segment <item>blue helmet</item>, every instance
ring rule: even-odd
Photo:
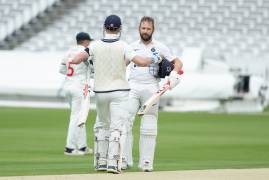
[[[165,76],[169,76],[169,75],[174,68],[174,64],[167,60],[168,59],[164,59],[159,63],[159,67],[158,76],[160,78],[165,78]]]
[[[120,17],[116,15],[112,15],[108,16],[105,20],[104,25],[105,29],[111,30],[114,31],[119,29],[120,27],[121,29],[121,25],[122,25]]]

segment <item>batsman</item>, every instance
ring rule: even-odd
[[[153,95],[158,91],[160,78],[162,78],[166,75],[169,75],[166,80],[170,86],[168,87],[172,89],[181,82],[179,73],[183,65],[179,58],[171,54],[167,46],[158,41],[154,40],[152,37],[155,29],[154,24],[154,18],[145,16],[141,19],[139,27],[140,38],[141,39],[131,44],[132,48],[141,56],[148,57],[157,52],[165,59],[161,66],[157,64],[152,64],[147,67],[142,67],[131,61],[130,68],[129,83],[131,90],[129,94],[130,112],[132,115],[126,125],[126,130],[123,134],[126,140],[124,150],[123,152],[122,169],[126,169],[133,165],[132,152],[133,137],[132,136],[132,129],[134,118],[139,108]],[[156,141],[157,133],[158,105],[159,107],[158,101],[149,111],[142,116],[140,126],[139,156],[139,162],[138,166],[142,171],[149,172],[153,170],[153,165]],[[171,66],[166,66],[167,62],[173,65]],[[168,74],[164,71],[168,67]],[[159,73],[161,69],[163,73]]]

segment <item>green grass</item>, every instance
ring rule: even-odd
[[[269,115],[263,114],[222,114],[200,113],[166,113],[162,112],[159,114],[157,147],[155,157],[154,170],[161,170],[205,169],[231,168],[256,168],[269,167]],[[92,156],[76,157],[71,157],[63,155],[68,123],[69,110],[57,109],[0,108],[0,176],[29,175],[62,174],[94,173]],[[137,167],[138,155],[139,124],[140,120],[137,118],[134,128],[135,143],[134,148],[134,156],[135,166],[130,171],[138,171]],[[95,112],[90,112],[90,118],[87,125],[89,145],[93,146],[93,138],[92,129]]]

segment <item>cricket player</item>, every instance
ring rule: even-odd
[[[67,100],[68,100],[71,110],[70,118],[67,136],[66,145],[64,152],[65,155],[83,155],[87,154],[92,153],[93,150],[87,146],[87,142],[86,127],[84,126],[78,127],[77,124],[81,108],[84,98],[85,94],[88,93],[88,88],[84,85],[88,84],[88,77],[89,65],[86,61],[79,64],[73,64],[71,61],[77,54],[84,51],[89,45],[92,40],[88,33],[80,32],[76,36],[77,45],[69,49],[65,56],[62,60],[60,67],[60,73],[64,74],[66,77],[64,88]]]
[[[133,117],[128,121],[124,135],[127,135],[126,139],[123,156],[122,168],[125,169],[133,165],[132,152],[132,127],[135,116],[140,106],[144,104],[159,88],[159,80],[161,80],[157,77],[158,69],[158,64],[153,64],[147,67],[143,67],[139,66],[133,61],[130,65],[129,83],[131,90],[129,94],[129,102],[132,106],[129,110]],[[144,57],[149,57],[154,51],[158,51],[163,57],[174,64],[174,68],[167,79],[170,83],[170,89],[173,89],[180,82],[180,78],[178,72],[182,67],[182,63],[179,58],[171,54],[167,46],[158,41],[153,39],[152,36],[154,32],[154,19],[150,17],[143,17],[140,22],[139,29],[140,36],[140,40],[136,41],[131,44],[132,48],[140,55]],[[143,171],[149,172],[153,170],[153,165],[156,141],[157,134],[157,130],[158,108],[159,104],[154,105],[149,112],[142,116],[140,127],[139,155],[139,163],[138,167]]]
[[[104,22],[104,38],[91,44],[89,48],[89,53],[86,52],[82,53],[73,60],[75,64],[87,59],[90,55],[94,65],[94,89],[96,100],[96,108],[98,116],[94,127],[95,139],[95,158],[94,163],[96,170],[100,171],[105,170],[112,173],[121,173],[122,146],[123,147],[121,135],[122,135],[122,130],[125,125],[126,119],[129,115],[127,110],[125,110],[128,98],[130,88],[126,79],[126,65],[131,61],[140,66],[146,66],[153,63],[159,63],[161,59],[160,55],[157,53],[152,53],[150,57],[145,58],[138,56],[134,50],[125,42],[120,39],[121,28],[122,26],[121,19],[116,15],[109,15]]]

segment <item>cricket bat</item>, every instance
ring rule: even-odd
[[[163,86],[154,94],[147,100],[139,110],[137,114],[141,116],[148,112],[153,106],[157,104],[160,98],[170,87],[170,82],[168,81],[167,83],[163,84]],[[183,72],[181,69],[179,72],[180,75],[184,73]]]
[[[90,107],[90,96],[88,90],[88,84],[85,84],[83,96],[83,99],[81,103],[81,106],[79,114],[78,121],[77,125],[80,127],[81,127],[85,124],[87,120]]]
[[[139,110],[137,114],[139,115],[143,115],[149,111],[152,107],[153,106],[158,103],[159,100],[162,94],[163,94],[168,90],[170,86],[170,82],[169,81],[163,85],[158,91],[147,100]]]

